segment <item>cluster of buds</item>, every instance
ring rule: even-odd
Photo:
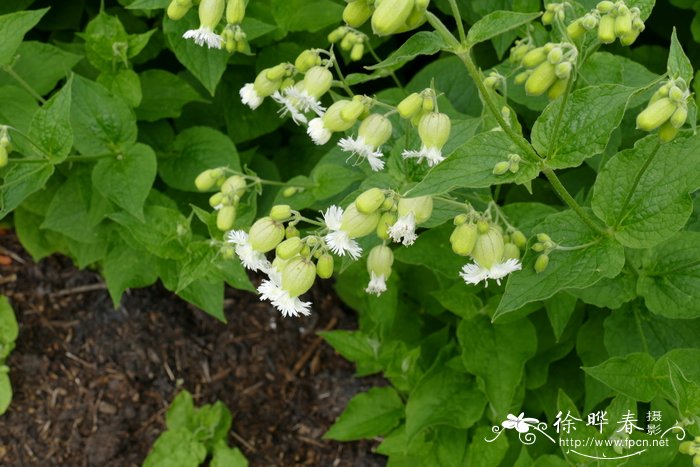
[[[247,0],[200,0],[198,10],[200,24],[199,28],[186,31],[182,37],[186,39],[192,39],[197,45],[220,49],[224,46],[230,52],[237,52],[249,53],[250,51],[245,32],[241,29],[240,25],[244,18]],[[194,0],[171,0],[167,10],[168,17],[175,21],[182,19],[194,5]],[[227,23],[221,35],[215,32],[224,16]]]
[[[12,152],[12,148],[7,126],[0,126],[0,168],[4,167],[8,164],[9,160],[9,154]]]
[[[545,7],[545,11],[542,16],[541,20],[544,25],[549,25],[553,24],[555,20],[561,23],[565,20],[565,8],[570,5],[565,2],[561,3],[548,3]]]
[[[397,107],[397,112],[402,118],[410,121],[413,126],[417,128],[419,137],[421,141],[421,148],[417,150],[404,150],[402,154],[403,158],[415,158],[420,164],[424,159],[431,168],[444,160],[442,149],[448,140],[451,132],[451,120],[447,115],[438,111],[435,91],[428,88],[419,93],[412,93],[401,101]]]
[[[548,97],[553,100],[559,97],[565,92],[578,56],[578,52],[575,46],[569,42],[555,43],[548,43],[540,47],[533,48],[529,41],[522,41],[511,50],[511,60],[515,60],[515,56],[520,58],[520,65],[529,69],[516,75],[515,84],[525,84],[525,90],[528,95],[537,96],[547,93]]]
[[[538,241],[532,245],[531,249],[540,254],[535,261],[534,268],[537,274],[543,272],[547,267],[549,263],[549,254],[557,248],[557,244],[553,242],[547,234],[543,233],[538,233],[536,237]]]
[[[493,279],[500,285],[501,279],[511,273],[521,269],[520,256],[520,249],[526,245],[526,237],[519,231],[512,228],[511,233],[504,235],[502,228],[486,219],[477,219],[475,211],[468,214],[460,214],[454,218],[455,228],[450,237],[450,241],[453,252],[461,256],[470,257],[473,262],[465,265],[462,269],[460,275],[467,284],[475,285],[483,281],[488,287],[488,279]]]
[[[310,121],[307,130],[307,132],[315,144],[320,145],[326,144],[335,132],[343,132],[350,129],[363,117],[368,116],[369,111],[373,104],[373,100],[367,96],[357,95],[350,99],[346,99],[340,100],[331,105],[324,114]]]
[[[508,172],[514,173],[518,173],[520,163],[522,159],[518,154],[512,153],[508,155],[507,160],[501,161],[495,164],[492,173],[495,175],[502,175]]]
[[[350,53],[350,59],[353,61],[358,61],[362,59],[365,51],[365,45],[368,40],[367,36],[351,27],[345,26],[341,26],[329,33],[328,39],[332,44],[339,43],[340,49]],[[362,3],[362,0],[357,0],[347,6]]]
[[[371,24],[374,34],[381,36],[391,35],[408,31],[417,28],[427,20],[426,13],[430,0],[374,0],[373,4],[374,10],[371,16]],[[354,0],[351,4],[359,1],[363,1],[369,5],[369,0]]]
[[[696,436],[693,440],[685,441],[680,444],[678,449],[681,454],[693,456],[693,467],[700,467],[700,436]]]
[[[584,16],[573,21],[567,28],[567,33],[571,39],[577,39],[587,32],[597,27],[597,33],[599,41],[605,44],[609,44],[619,39],[621,44],[625,46],[631,45],[645,28],[645,24],[641,18],[641,12],[639,8],[635,7],[630,8],[621,0],[615,2],[606,0],[598,3],[596,7]]]
[[[672,140],[677,134],[680,128],[685,124],[688,115],[687,102],[690,97],[690,92],[686,83],[682,78],[668,80],[654,93],[645,109],[637,116],[636,125],[638,129],[649,132],[658,129],[661,140],[667,142]]]
[[[245,177],[237,174],[227,177],[226,178],[227,168],[217,168],[213,169],[208,169],[199,174],[195,180],[195,185],[198,190],[204,192],[209,191],[216,186],[219,190],[210,197],[209,204],[217,213],[216,225],[219,230],[224,231],[230,230],[233,226],[235,222],[238,205],[242,196],[244,195],[248,187],[248,184]]]

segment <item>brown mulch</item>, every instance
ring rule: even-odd
[[[0,418],[0,465],[139,466],[164,427],[164,415],[170,402],[182,387],[190,391],[199,405],[221,400],[233,411],[234,420],[229,442],[242,450],[252,465],[383,466],[385,458],[372,454],[373,442],[336,443],[321,438],[352,396],[380,381],[353,378],[354,366],[339,356],[315,334],[322,329],[356,329],[355,316],[339,304],[331,289],[314,289],[314,315],[303,319],[285,319],[251,293],[227,291],[225,325],[182,301],[159,285],[126,293],[118,310],[114,309],[99,274],[76,270],[68,259],[56,255],[34,264],[11,233],[0,231],[0,293],[9,296],[20,324],[20,337],[8,363],[15,396],[9,411]]]

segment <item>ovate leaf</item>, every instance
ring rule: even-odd
[[[467,35],[467,42],[471,45],[488,40],[506,32],[512,30],[530,22],[540,16],[541,12],[524,13],[512,11],[495,11],[483,17],[471,26]]]
[[[70,120],[71,108],[72,80],[71,78],[60,91],[55,94],[35,113],[30,126],[29,136],[33,144],[42,150],[39,156],[48,158],[54,164],[62,162],[70,153],[73,143],[73,132]]]
[[[420,55],[433,55],[446,46],[444,42],[436,32],[422,31],[413,35],[402,45],[384,60],[374,65],[365,68],[372,70],[388,68],[397,69]]]
[[[387,434],[398,425],[400,420],[403,416],[404,410],[403,403],[395,390],[390,387],[374,387],[365,393],[361,393],[352,398],[343,413],[324,436],[324,438],[342,441],[347,441],[373,437]]]
[[[176,118],[180,116],[182,108],[186,103],[201,100],[200,96],[190,84],[176,75],[163,70],[151,69],[145,71],[139,75],[143,97],[139,106],[136,110],[137,117],[141,120],[154,121],[165,118]]]
[[[22,201],[30,195],[43,187],[54,171],[54,165],[48,163],[24,164],[16,164],[11,166],[6,172],[2,185],[0,185],[0,219],[4,218],[6,215],[20,205]]]
[[[21,43],[25,34],[36,25],[48,10],[48,8],[29,11],[21,11],[0,16],[0,65],[7,65],[11,63],[17,50]]]
[[[671,36],[671,43],[667,65],[667,70],[671,78],[682,78],[689,85],[694,75],[693,67],[689,59],[685,53],[677,37],[675,26]]]
[[[658,391],[658,387],[655,382],[652,373],[655,361],[648,353],[633,353],[624,358],[614,357],[596,366],[582,368],[586,373],[619,393],[637,400],[647,402],[654,398]]]

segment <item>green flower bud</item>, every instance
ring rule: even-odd
[[[549,261],[549,256],[545,254],[541,254],[536,260],[534,266],[535,272],[539,274],[539,273],[543,272],[547,268]]]
[[[495,164],[492,173],[495,175],[502,175],[506,173],[509,169],[510,165],[510,162],[506,161],[502,161]]]
[[[486,233],[481,233],[477,236],[475,244],[471,254],[472,258],[481,266],[489,269],[502,260],[504,253],[504,243],[502,233],[494,227],[490,227]]]
[[[525,90],[528,95],[534,96],[538,96],[544,93],[553,85],[557,78],[555,72],[555,66],[547,61],[546,61],[537,66],[525,83]]]
[[[375,231],[381,215],[376,211],[370,214],[364,214],[359,211],[355,203],[351,203],[345,210],[342,217],[341,229],[347,233],[350,238],[356,238],[363,237]]]
[[[332,73],[327,68],[320,66],[312,66],[306,73],[302,83],[304,90],[310,95],[316,98],[319,98],[329,91],[331,87],[333,79]]]
[[[4,146],[0,146],[0,168],[7,166],[9,161],[9,156],[7,151],[5,147]]]
[[[195,180],[195,187],[200,191],[207,191],[214,187],[216,183],[224,174],[223,169],[209,169],[204,171],[197,176]]]
[[[287,64],[282,63],[273,67],[263,70],[262,74],[263,72],[268,80],[277,81],[284,79],[289,74],[289,70]]]
[[[316,276],[316,267],[310,259],[301,257],[297,257],[288,261],[282,272],[282,288],[289,293],[290,297],[296,297],[305,293],[313,286]]]
[[[343,20],[350,26],[354,28],[358,28],[364,24],[369,19],[372,14],[372,10],[366,0],[354,0],[347,4],[343,12]]]
[[[520,259],[520,249],[513,243],[507,242],[504,246],[504,253],[503,258],[504,260],[513,259]]]
[[[615,18],[614,27],[615,35],[620,38],[624,36],[633,32],[632,25],[632,17],[629,10],[626,6],[621,4],[618,8],[617,12],[617,16]]]
[[[536,236],[537,240],[540,242],[551,242],[551,237],[549,236],[545,233],[538,233]]]
[[[521,85],[526,82],[526,81],[532,73],[532,70],[527,70],[520,73],[515,76],[514,81],[516,85]]]
[[[572,67],[572,63],[568,61],[563,61],[565,62],[558,63],[555,68],[555,73],[557,77],[561,80],[568,80],[571,75]]]
[[[464,224],[469,220],[469,216],[466,214],[459,214],[453,219],[453,223],[456,227],[457,226]]]
[[[531,50],[526,53],[522,60],[521,65],[528,68],[532,68],[544,62],[547,58],[548,51],[545,50],[545,47],[538,47]]]
[[[227,23],[232,24],[240,24],[244,20],[247,1],[245,0],[227,0],[226,13],[226,19]]]
[[[295,68],[301,73],[305,73],[313,67],[317,66],[321,64],[321,58],[319,54],[316,50],[308,49],[301,52],[297,57],[294,64]]]
[[[548,10],[543,13],[543,14],[541,18],[542,23],[545,25],[551,25],[553,22],[555,15],[554,11]]]
[[[568,35],[570,39],[574,40],[579,38],[583,36],[588,30],[583,26],[583,22],[581,18],[578,18],[568,25],[566,30]]]
[[[678,106],[669,98],[662,98],[649,105],[637,116],[636,123],[636,128],[645,131],[651,131],[659,127],[670,118]]]
[[[674,85],[672,85],[668,90],[668,97],[675,103],[680,103],[685,101],[685,97],[683,92],[678,86]]]
[[[688,115],[688,111],[686,105],[680,105],[674,112],[670,117],[669,121],[672,126],[676,128],[681,128],[685,124]]]
[[[378,188],[371,188],[358,196],[355,201],[355,204],[359,212],[363,214],[371,214],[379,209],[385,200],[384,192]]]
[[[491,227],[489,223],[485,221],[481,220],[480,219],[477,223],[478,232],[481,234],[484,234],[488,232]]]
[[[695,454],[695,444],[691,441],[685,441],[681,443],[680,444],[678,449],[681,454],[687,455],[691,455]]]
[[[568,79],[558,79],[548,90],[547,95],[550,100],[554,100],[564,94],[568,85]]]
[[[389,119],[380,114],[371,114],[361,122],[358,132],[358,136],[362,138],[366,144],[374,148],[378,148],[385,144],[392,135],[393,130],[391,122]]]
[[[331,43],[336,43],[342,40],[348,32],[348,28],[344,26],[341,26],[332,31],[328,36],[328,41]]]
[[[378,36],[382,36],[394,34],[398,29],[402,27],[414,8],[414,0],[382,0],[381,3],[375,4],[376,8],[372,16],[371,23],[373,32]]]
[[[353,46],[350,53],[350,59],[353,61],[358,61],[362,59],[364,52],[364,44],[362,43],[357,43],[353,45]]]
[[[445,113],[431,112],[421,118],[418,128],[418,133],[422,143],[427,147],[441,149],[449,138],[451,129],[451,120]]]
[[[471,254],[476,242],[477,236],[478,234],[476,225],[471,223],[466,223],[459,225],[455,228],[450,237],[450,242],[454,253],[461,256],[467,256]]]
[[[222,192],[217,192],[209,198],[209,203],[212,208],[213,208],[223,203],[225,196]]]
[[[434,100],[432,95],[428,96],[424,96],[423,98],[422,105],[422,111],[425,112],[432,112],[434,108],[435,105]]]
[[[563,51],[561,47],[557,46],[556,45],[547,55],[547,59],[550,63],[555,65],[561,62],[561,61],[563,57]]]
[[[222,231],[226,231],[230,230],[233,226],[235,221],[236,213],[236,207],[229,205],[223,206],[217,211],[217,215],[216,224],[218,229]]]
[[[510,49],[509,61],[514,64],[519,64],[522,60],[525,55],[531,48],[530,44],[518,39],[515,46]]]
[[[598,17],[592,14],[588,13],[589,14],[584,15],[581,20],[581,24],[583,28],[589,31],[595,28],[598,24]]]
[[[292,214],[292,208],[288,205],[276,205],[271,208],[270,214],[270,218],[275,221],[285,221],[291,218]]]
[[[679,129],[675,127],[668,121],[660,126],[658,134],[662,142],[669,142],[673,140],[677,136]]]
[[[638,37],[641,31],[634,29],[632,31],[620,37],[620,43],[624,46],[628,46],[634,43]]]
[[[321,117],[325,128],[333,132],[339,132],[348,130],[354,125],[355,121],[353,120],[348,121],[341,116],[342,111],[351,104],[351,101],[345,100],[340,100],[331,105],[323,116]]]
[[[285,237],[289,239],[289,238],[298,237],[300,236],[300,233],[298,229],[293,225],[288,225],[285,230]]]
[[[221,186],[221,191],[223,194],[236,196],[240,198],[245,193],[247,184],[245,178],[239,175],[233,175],[225,180]]]
[[[295,195],[298,191],[299,190],[295,187],[286,187],[282,192],[282,196],[286,198],[289,198]]]
[[[545,248],[545,246],[543,243],[539,243],[539,242],[532,245],[531,249],[536,252],[543,252]]]
[[[223,16],[225,5],[224,0],[201,0],[198,11],[199,15],[200,25],[209,28],[213,30],[218,24]]]
[[[276,256],[284,260],[288,260],[292,258],[300,253],[304,245],[302,241],[299,237],[292,237],[278,244],[276,248]]]
[[[596,6],[596,9],[602,14],[608,13],[612,11],[614,9],[615,5],[612,1],[609,1],[605,0],[607,1],[603,1],[599,2]]]
[[[510,172],[515,174],[516,173],[519,171],[519,162],[510,162],[509,166],[509,170]]]
[[[495,89],[499,82],[499,78],[496,76],[487,76],[483,81],[484,86],[490,89]]]
[[[319,278],[324,279],[328,279],[332,277],[334,268],[334,259],[329,253],[323,253],[318,259],[316,267],[316,271]]]
[[[412,212],[414,213],[416,224],[422,223],[426,221],[431,217],[433,209],[433,199],[429,196],[420,196],[422,197],[408,198],[400,198],[398,205],[398,216],[404,216]]]
[[[598,37],[600,41],[605,44],[613,43],[616,37],[615,32],[615,18],[608,13],[600,18],[598,28]]]
[[[408,119],[413,117],[421,111],[422,107],[423,99],[421,95],[417,93],[412,93],[401,101],[397,106],[397,110],[400,116],[405,119]]]
[[[696,454],[693,458],[693,467],[700,467],[700,454]]]
[[[282,76],[278,79],[274,80],[269,79],[267,76],[269,69],[265,69],[258,74],[254,82],[254,88],[257,94],[261,97],[266,97],[272,95],[276,90],[277,92],[280,88]],[[277,77],[277,72],[272,75]]]
[[[376,233],[380,240],[387,240],[389,237],[388,231],[389,227],[393,225],[397,220],[397,215],[392,212],[384,212],[381,216],[377,226]]]
[[[367,269],[370,274],[373,272],[377,275],[383,275],[387,279],[391,274],[394,257],[393,252],[390,248],[384,245],[377,245],[369,252],[367,260]]]
[[[249,241],[253,249],[260,252],[265,253],[273,249],[284,239],[285,231],[284,226],[280,223],[273,220],[269,217],[263,217],[256,221],[252,226],[249,233]]]
[[[170,19],[174,21],[179,20],[184,17],[193,5],[191,0],[172,0],[168,6],[167,10],[167,14]]]
[[[345,51],[348,51],[352,49],[356,42],[356,38],[355,34],[350,32],[345,35],[340,42],[340,48]]]
[[[353,125],[356,120],[360,117],[365,110],[365,105],[361,101],[357,99],[353,99],[341,110],[340,114],[341,118],[347,122],[352,122]]]
[[[525,248],[525,247],[527,243],[527,239],[524,234],[520,231],[516,229],[511,235],[512,242],[520,249]]]

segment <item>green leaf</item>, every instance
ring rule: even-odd
[[[534,262],[539,254],[528,251],[523,260],[522,270],[514,273],[509,276],[504,295],[493,317],[494,321],[503,315],[514,311],[530,302],[549,298],[559,291],[571,288],[586,288],[604,277],[615,277],[624,265],[624,251],[622,246],[612,238],[602,238],[588,227],[573,211],[567,210],[550,216],[536,228],[536,232],[544,232],[549,234],[554,242],[565,247],[588,245],[584,247],[570,250],[556,250],[550,253],[549,266],[541,274],[534,271]]]
[[[445,47],[445,43],[437,33],[428,31],[420,31],[412,36],[396,50],[389,55],[386,59],[374,65],[364,67],[369,70],[375,70],[387,68],[397,69],[421,55],[432,55],[438,52]]]
[[[409,248],[402,247],[398,248],[394,251],[395,260],[405,263],[415,265],[421,265],[440,273],[448,277],[457,278],[462,266],[466,264],[467,260],[453,253],[449,239],[454,226],[450,224],[446,224],[436,228],[430,229],[420,234],[414,244]]]
[[[697,363],[700,356],[700,349],[674,349],[661,357],[656,363],[652,372],[658,382],[661,392],[666,398],[673,402],[682,416],[691,417],[697,417],[700,412],[700,374]]]
[[[182,108],[186,103],[196,101],[203,102],[198,92],[186,81],[175,75],[164,70],[154,69],[149,69],[140,74],[140,81],[143,98],[140,104],[136,109],[136,113],[139,120],[154,121],[166,118],[178,118],[181,114]]]
[[[70,153],[73,143],[73,133],[70,120],[71,108],[72,79],[70,79],[59,92],[55,93],[34,115],[30,126],[29,137],[36,146],[41,149],[40,157],[47,157],[54,164],[62,162]]]
[[[198,174],[207,169],[218,167],[227,167],[237,171],[241,170],[238,153],[235,146],[227,136],[209,127],[191,127],[179,133],[173,145],[173,153],[167,157],[160,158],[158,166],[160,177],[171,187],[186,191],[197,192],[194,181]]]
[[[694,75],[693,67],[689,59],[685,53],[677,37],[675,28],[674,26],[671,37],[671,45],[669,51],[667,66],[667,70],[670,78],[682,78],[689,85]]]
[[[688,193],[700,172],[700,136],[683,139],[661,146],[657,136],[651,135],[636,143],[634,148],[620,152],[607,162],[598,175],[593,191],[592,208],[596,215],[615,231],[615,238],[625,246],[633,248],[648,248],[660,243],[684,226],[693,210],[692,201]]]
[[[442,162],[429,171],[422,181],[409,191],[410,196],[420,196],[446,193],[456,188],[479,188],[506,183],[524,183],[535,178],[539,173],[537,162],[526,160],[520,163],[520,170],[514,174],[510,172],[502,175],[494,175],[493,170],[496,163],[508,160],[508,154],[516,153],[525,159],[526,155],[522,154],[517,145],[501,131],[492,131],[478,134],[459,147]]]
[[[173,400],[165,415],[167,429],[175,431],[180,430],[194,431],[196,428],[196,411],[191,393],[186,390],[181,390]]]
[[[480,315],[471,319],[462,321],[457,328],[457,336],[462,349],[462,359],[466,369],[483,380],[486,395],[498,417],[505,416],[509,410],[517,389],[523,379],[525,362],[536,354],[537,346],[537,339],[534,327],[529,320],[524,319],[504,324],[492,324],[486,316]]]
[[[664,317],[686,319],[700,317],[700,232],[681,232],[646,253],[643,262],[643,266],[637,286],[638,293],[644,297],[645,303],[650,311]]]
[[[4,414],[9,407],[13,396],[12,386],[7,371],[9,370],[5,365],[0,365],[0,415]]]
[[[399,424],[404,412],[403,403],[394,389],[390,387],[374,387],[367,392],[356,395],[349,401],[344,411],[324,436],[325,439],[331,439],[339,441],[348,441],[384,435],[388,433]]]
[[[150,10],[167,8],[171,1],[172,0],[135,0],[125,8],[130,9],[137,9]]]
[[[221,443],[215,447],[210,465],[210,467],[248,467],[248,462],[241,451],[237,448],[230,448],[223,443]]]
[[[357,367],[356,376],[365,376],[379,371],[383,368],[378,360],[378,354],[380,343],[377,339],[370,336],[360,331],[334,330],[336,331],[327,331],[319,333],[333,349],[346,359],[355,363]]]
[[[126,68],[128,65],[127,58],[128,36],[121,22],[118,17],[109,15],[102,10],[88,23],[84,33],[79,35],[85,39],[85,49],[86,57],[91,64],[100,71],[107,72],[112,72],[116,71],[116,65],[120,64]]]
[[[138,218],[143,218],[143,206],[155,180],[157,163],[155,154],[150,147],[144,144],[138,143],[125,152],[120,158],[111,158],[102,160],[95,165],[92,174],[92,183],[101,194],[117,205]]]
[[[573,92],[568,99],[558,99],[549,104],[538,118],[532,129],[532,143],[539,154],[547,158],[548,166],[559,169],[578,166],[586,159],[602,152],[605,148],[612,133],[622,120],[627,104],[635,89],[626,86],[605,84],[586,87]],[[561,106],[565,106],[562,113]]]
[[[620,308],[623,304],[632,300],[637,297],[636,288],[636,284],[637,280],[636,276],[625,272],[622,273],[613,278],[603,278],[594,284],[586,288],[576,289],[569,289],[569,293],[583,301],[584,303],[591,304],[600,308],[606,308],[615,309]]]
[[[109,153],[116,153],[127,150],[136,140],[137,130],[135,117],[133,113],[122,99],[112,95],[102,86],[79,76],[74,76],[72,91],[71,120],[73,125],[74,137],[74,145],[79,152],[87,156],[94,156]]]
[[[34,164],[16,164],[11,166],[5,174],[4,181],[0,189],[0,219],[4,218],[8,214],[18,206],[30,195],[43,187],[54,171],[54,166],[49,163],[43,164],[38,163]]]
[[[18,75],[34,90],[40,95],[45,95],[55,88],[58,81],[68,76],[72,68],[83,58],[79,55],[68,52],[49,44],[32,41],[25,41],[19,46],[17,53],[18,59],[12,64],[12,70]],[[0,86],[4,85],[17,84],[14,78],[0,69]]]
[[[11,63],[26,33],[35,26],[49,9],[45,8],[40,10],[21,11],[0,16],[0,65],[7,65]]]
[[[174,52],[178,60],[196,77],[209,92],[213,96],[226,67],[229,55],[225,50],[211,49],[199,46],[191,40],[186,40],[182,36],[187,30],[199,28],[199,21],[195,8],[179,21],[173,21],[165,17],[163,23],[163,31],[170,49]]]
[[[143,97],[139,77],[133,70],[127,69],[122,69],[115,72],[104,72],[99,75],[97,79],[97,83],[101,84],[113,94],[120,97],[132,108],[137,107],[140,103]]]
[[[327,26],[335,25],[342,16],[342,12],[343,8],[337,3],[330,0],[271,0],[271,11],[279,27],[291,32],[302,31],[315,32],[320,30]]]
[[[220,400],[212,404],[207,404],[198,409],[196,415],[196,420],[197,426],[194,431],[198,440],[203,442],[209,451],[213,450],[213,447],[226,439],[232,423],[232,416],[230,410]]]
[[[98,241],[99,237],[96,227],[106,213],[106,207],[100,202],[100,198],[93,193],[88,177],[84,176],[85,172],[78,172],[71,175],[56,191],[47,209],[45,218],[40,227],[58,232],[70,238],[80,242],[91,243]]]
[[[493,38],[530,22],[540,16],[541,12],[524,13],[512,11],[495,11],[483,17],[473,24],[469,30],[467,36],[467,42],[470,46]]]
[[[158,276],[155,266],[155,258],[150,254],[142,250],[137,250],[130,248],[124,244],[120,244],[109,251],[102,265],[102,272],[111,298],[115,307],[119,305],[123,292],[130,288],[145,287],[152,284],[157,280]]]
[[[15,317],[14,311],[11,306],[7,297],[3,295],[0,295],[0,350],[4,346],[8,346],[13,343],[14,343],[18,336],[19,330],[18,324]],[[2,361],[7,355],[0,352],[0,361]]]
[[[594,367],[582,367],[586,373],[619,393],[640,401],[649,402],[657,395],[658,388],[651,373],[655,363],[655,359],[646,353],[634,353],[624,357],[614,357]]]
[[[196,306],[213,317],[224,323],[227,321],[223,311],[224,291],[224,284],[222,280],[211,281],[201,280],[196,280],[177,293],[180,297]]]
[[[468,459],[464,465],[475,467],[490,467],[500,465],[508,450],[508,441],[506,436],[499,436],[495,441],[491,442],[487,441],[493,439],[494,435],[493,431],[489,427],[482,426],[476,430],[469,446],[468,455]]]
[[[561,292],[548,299],[545,303],[545,308],[556,340],[559,341],[568,323],[576,308],[577,299],[568,293]]]
[[[481,418],[486,402],[483,394],[475,387],[473,379],[467,374],[451,368],[439,359],[436,364],[421,378],[415,388],[411,391],[406,406],[406,431],[409,441],[419,433],[427,428],[446,425],[452,427],[464,429],[469,428]]]
[[[16,86],[0,86],[0,102],[2,102],[2,106],[0,106],[0,121],[18,129],[21,131],[26,132],[35,113],[39,108],[34,98],[25,90]],[[12,129],[9,134],[12,135]]]
[[[184,430],[168,430],[160,435],[154,444],[152,449],[143,463],[143,467],[170,467],[174,466],[183,467],[198,467],[205,459],[207,455],[207,450],[205,446],[196,440],[192,432]]]

